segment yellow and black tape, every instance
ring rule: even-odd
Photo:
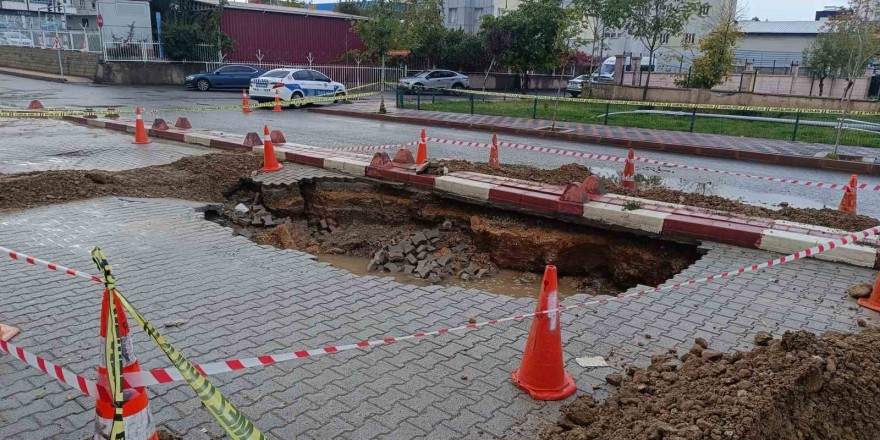
[[[92,258],[103,275],[105,289],[108,296],[108,315],[105,319],[105,364],[109,381],[110,394],[113,400],[114,413],[111,426],[109,440],[125,440],[125,426],[123,410],[124,397],[122,387],[122,359],[119,347],[117,313],[115,307],[116,282],[109,265],[103,252],[99,247],[95,247],[91,253]]]
[[[129,312],[174,365],[201,400],[203,404],[233,440],[267,440],[263,434],[196,369],[194,365],[175,349],[131,304],[115,287],[115,280],[110,272],[110,268],[103,253],[98,247],[93,252],[93,258],[105,277],[105,285],[109,291],[116,295],[125,309]],[[110,305],[111,315],[115,321],[114,302],[111,297]],[[111,437],[111,439],[123,440],[124,437]],[[119,410],[120,421],[122,416],[120,403]]]
[[[456,93],[530,100],[567,102],[587,104],[614,105],[665,108],[677,108],[705,110],[756,111],[756,112],[787,113],[817,114],[840,115],[844,114],[843,110],[827,109],[794,108],[778,107],[762,107],[718,104],[698,104],[666,102],[616,100],[590,99],[531,95],[508,93],[479,91],[475,90],[447,89]],[[848,111],[847,115],[860,116],[879,116],[880,112],[864,111]],[[398,83],[387,83],[392,86],[398,86]]]

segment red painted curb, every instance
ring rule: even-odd
[[[745,224],[699,217],[694,217],[678,214],[672,214],[664,220],[661,235],[674,236],[680,236],[718,242],[749,248],[759,248],[762,236],[763,228]]]
[[[314,108],[307,111],[316,113],[405,123],[422,126],[426,125],[457,128],[471,129],[533,137],[558,139],[648,150],[662,151],[701,156],[744,160],[765,163],[774,163],[782,165],[834,170],[874,175],[880,175],[880,165],[857,162],[826,159],[803,156],[795,156],[707,147],[703,146],[634,140],[574,133],[558,133],[539,131],[527,128],[519,128],[488,124],[441,120],[404,116],[384,115],[345,110]]]

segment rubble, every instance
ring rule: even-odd
[[[445,231],[438,229],[426,229],[407,234],[395,242],[383,246],[381,250],[377,251],[367,265],[367,271],[383,271],[393,273],[404,272],[418,278],[424,279],[434,284],[442,282],[445,278],[453,275],[465,280],[472,279],[479,279],[489,273],[489,270],[469,261],[468,246],[463,244],[456,245],[453,249],[442,247],[439,251],[436,245],[440,245]]]

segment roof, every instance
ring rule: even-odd
[[[741,29],[744,34],[777,34],[800,35],[816,35],[820,33],[821,29],[826,23],[825,21],[750,21],[740,21],[739,24]]]
[[[230,9],[246,10],[287,14],[308,16],[312,16],[353,20],[365,19],[366,17],[341,13],[333,11],[319,10],[264,4],[229,1],[224,7]],[[218,0],[195,0],[196,2],[214,6],[218,6]]]

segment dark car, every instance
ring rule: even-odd
[[[225,88],[242,89],[250,87],[250,79],[260,76],[267,71],[245,65],[227,65],[210,72],[200,73],[187,76],[185,82],[185,86],[189,88],[195,88],[201,91],[206,91],[210,89],[221,89]]]

